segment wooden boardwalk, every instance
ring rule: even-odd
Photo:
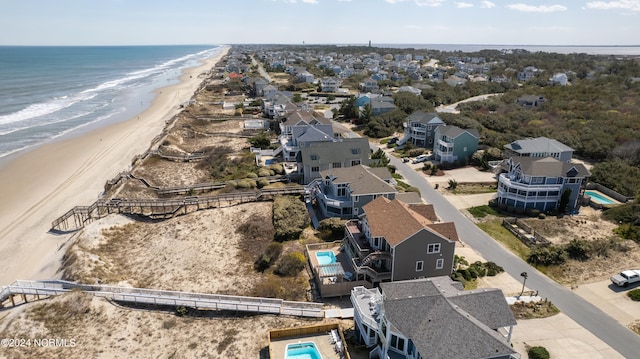
[[[107,199],[100,199],[89,206],[76,206],[63,215],[52,222],[51,230],[61,232],[78,230],[94,220],[101,218],[113,213],[133,215],[139,215],[154,219],[164,219],[171,218],[177,215],[185,214],[200,210],[223,207],[251,202],[269,200],[277,195],[304,194],[306,189],[302,186],[288,186],[283,188],[265,189],[248,192],[239,192],[205,196],[195,196],[171,199],[123,199],[119,198]]]
[[[11,284],[2,288],[0,292],[0,307],[9,300],[15,306],[14,296],[21,296],[23,301],[27,301],[28,295],[37,298],[63,294],[76,289],[92,295],[120,302],[138,304],[146,304],[168,306],[181,306],[198,309],[234,311],[297,316],[304,317],[321,318],[325,316],[322,303],[287,301],[275,298],[248,297],[188,292],[169,291],[150,289],[96,285],[85,285],[59,280],[38,281],[16,280]]]

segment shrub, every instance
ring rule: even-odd
[[[274,164],[269,166],[269,169],[274,171],[275,174],[282,175],[285,173],[284,169],[283,164],[279,163],[280,164]]]
[[[245,179],[237,181],[237,185],[236,188],[243,189],[255,188],[256,186],[256,182],[251,180]]]
[[[263,280],[256,283],[252,291],[252,295],[259,297],[277,298],[287,300],[306,300],[306,294],[308,287],[308,283],[301,277],[289,278],[291,277],[280,277],[269,275]]]
[[[432,165],[433,165],[432,162],[425,162],[423,165],[423,171],[427,171],[431,169]]]
[[[420,148],[415,148],[417,149],[411,149],[408,151],[407,152],[407,156],[410,157],[416,157],[420,155],[424,154],[424,149]],[[406,146],[405,147],[406,149]]]
[[[259,179],[256,183],[256,184],[258,188],[262,188],[269,185],[270,184],[269,180],[265,179]]]
[[[544,213],[539,213],[538,218],[540,219],[544,219],[546,218],[546,214]]]
[[[339,240],[343,237],[345,228],[345,221],[341,219],[336,217],[323,219],[319,223],[318,229],[320,232],[320,237],[326,241]]]
[[[182,317],[187,315],[188,313],[188,308],[184,306],[177,306],[176,309],[176,315]]]
[[[274,242],[269,244],[263,253],[259,258],[255,261],[253,266],[256,271],[262,272],[271,266],[279,257],[282,251],[282,243]]]
[[[280,196],[275,198],[273,205],[273,223],[275,231],[275,240],[282,241],[298,239],[302,232],[307,226],[309,222],[309,215],[303,202],[298,197],[288,196]]]
[[[269,169],[265,168],[261,168],[258,172],[257,176],[260,177],[266,177],[271,176],[271,171]]]
[[[283,256],[278,263],[276,267],[274,272],[279,275],[283,276],[292,277],[296,276],[298,273],[304,269],[306,262],[304,254],[300,252],[292,252]]]
[[[257,174],[253,172],[248,172],[244,177],[248,179],[254,179],[259,177],[258,174]]]
[[[628,297],[632,299],[634,301],[640,301],[640,288],[629,291],[628,294],[627,292]]]
[[[569,258],[582,261],[589,259],[589,254],[591,250],[591,245],[589,241],[583,240],[573,239],[566,245],[565,249]]]
[[[533,249],[530,253],[526,261],[535,265],[557,265],[561,264],[565,262],[567,258],[567,254],[563,247],[549,246],[551,247],[537,248]]]
[[[548,351],[545,347],[539,346],[536,346],[529,348],[528,353],[527,351],[529,359],[549,359],[550,355]]]

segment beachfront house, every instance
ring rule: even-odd
[[[343,168],[332,168],[321,172],[321,177],[314,180],[307,187],[310,191],[312,199],[315,199],[323,217],[337,217],[345,219],[356,218],[362,211],[362,207],[376,198],[381,196],[393,200],[398,192],[394,187],[395,181],[386,167],[379,167],[373,168],[361,165],[351,167]]]
[[[403,144],[410,141],[415,147],[432,148],[435,136],[435,129],[440,126],[444,126],[445,124],[437,115],[436,113],[427,113],[420,111],[416,111],[408,116],[404,125],[404,136],[400,143]]]
[[[353,266],[354,279],[364,281],[374,286],[381,282],[405,280],[450,275],[453,269],[454,250],[458,237],[454,222],[438,223],[432,205],[408,205],[396,199],[390,199],[380,196],[363,206],[363,210],[358,219],[347,222],[345,229],[344,249]]]
[[[280,121],[279,126],[280,133],[279,137],[279,141],[282,148],[283,158],[285,162],[295,162],[300,151],[299,142],[318,141],[332,141],[334,134],[330,120],[317,116],[311,111],[296,111],[289,114]]]
[[[339,79],[332,77],[325,77],[320,80],[320,85],[322,93],[323,92],[338,92],[339,86],[341,85],[341,81]]]
[[[499,174],[498,181],[498,191],[496,197],[497,203],[500,207],[514,210],[522,213],[528,210],[535,209],[542,212],[559,210],[573,213],[578,211],[590,173],[584,165],[579,163],[564,162],[552,157],[521,157],[513,156],[506,161],[509,171]]]
[[[361,165],[369,165],[370,159],[370,146],[367,138],[359,137],[346,137],[340,136],[334,137],[330,134],[324,133],[313,127],[303,135],[297,138],[297,143],[299,150],[299,154],[296,158],[298,165],[298,172],[303,176],[303,183],[307,184],[317,178],[321,178],[321,172],[331,169],[343,168]]]
[[[453,281],[447,276],[433,278],[386,283],[381,283],[379,288],[368,289],[362,286],[356,287],[351,291],[350,299],[354,309],[354,326],[358,339],[368,347],[370,358],[417,359],[426,358],[474,358],[515,359],[521,357],[510,345],[513,328],[517,323],[501,290],[493,288],[485,288],[465,291],[461,283]]]
[[[434,139],[434,144],[433,151],[435,160],[441,163],[466,163],[478,149],[479,139],[479,132],[475,129],[463,129],[456,126],[439,126],[435,128]]]

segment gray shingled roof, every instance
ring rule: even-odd
[[[490,358],[506,356],[516,353],[507,343],[502,336],[489,326],[504,322],[504,326],[516,323],[503,295],[498,301],[497,294],[501,294],[501,290],[495,290],[466,292],[455,286],[449,277],[439,277],[429,279],[384,283],[379,284],[383,292],[385,317],[396,329],[411,339],[420,353],[431,358]],[[481,309],[505,318],[494,319],[492,314],[487,315],[478,313]]]
[[[330,135],[323,132],[317,128],[313,126],[309,126],[305,133],[297,138],[297,142],[314,142],[329,141],[333,141],[333,137]]]
[[[351,167],[330,169],[321,172],[322,177],[325,178],[328,176],[334,178],[334,183],[350,183],[351,195],[380,194],[385,193],[392,193],[397,192],[395,188],[371,172],[371,168],[361,165],[357,165]]]
[[[591,174],[587,168],[581,163],[566,163],[552,157],[539,158],[533,157],[521,157],[512,157],[511,160],[515,165],[519,163],[522,169],[522,173],[530,176],[553,177],[566,177],[568,172],[574,167],[578,172],[575,177],[591,176]]]
[[[504,146],[506,148],[518,153],[554,153],[558,152],[575,151],[571,148],[556,140],[545,137],[540,137],[536,138],[530,138],[517,140]]]
[[[459,127],[455,126],[451,125],[453,126],[442,126],[438,128],[439,133],[442,135],[446,135],[446,136],[451,138],[455,138],[466,132],[467,132],[476,138],[480,138],[479,133],[477,129],[463,129]]]
[[[444,124],[444,122],[438,117],[436,113],[426,113],[422,111],[414,111],[407,119],[413,121],[411,122],[416,122],[426,124],[436,125],[440,124]]]

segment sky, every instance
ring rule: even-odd
[[[545,0],[293,0],[0,0],[0,45],[132,45],[187,44],[366,44],[371,41],[373,45],[396,44],[570,45],[640,45],[640,0],[575,0],[567,1]]]

